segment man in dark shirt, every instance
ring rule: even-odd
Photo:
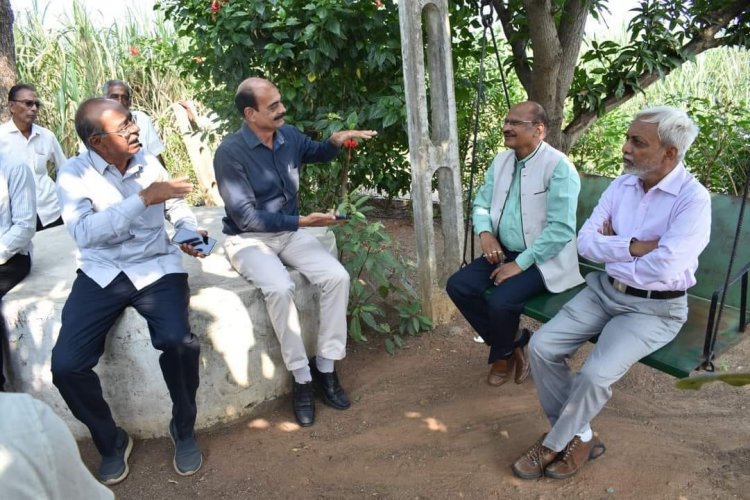
[[[234,102],[244,121],[239,131],[225,138],[215,154],[214,165],[218,187],[226,208],[223,231],[228,237],[225,244],[228,259],[240,274],[262,290],[271,321],[281,346],[281,351],[286,367],[293,375],[293,409],[299,425],[308,426],[314,423],[313,381],[320,387],[325,404],[342,411],[351,405],[340,385],[333,362],[344,358],[347,338],[346,319],[350,277],[343,266],[311,235],[298,228],[332,226],[337,220],[334,214],[316,212],[306,215],[299,215],[298,192],[301,166],[305,163],[326,162],[333,159],[345,141],[355,138],[368,139],[376,135],[375,131],[339,131],[323,142],[316,142],[284,122],[285,110],[278,89],[269,81],[259,78],[248,78],[239,85]],[[293,301],[294,285],[285,266],[298,270],[320,290],[320,322],[316,356],[309,361],[302,339],[297,309]]]

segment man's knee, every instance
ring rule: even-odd
[[[72,352],[57,345],[52,349],[51,364],[51,370],[54,384],[58,386],[58,382],[64,381],[73,375],[84,371],[87,367],[78,357],[74,356]]]
[[[349,274],[345,267],[339,263],[338,265],[332,267],[328,279],[333,283],[338,286],[349,286],[351,279]]]
[[[200,347],[198,339],[191,333],[189,329],[179,329],[174,331],[167,335],[154,336],[152,342],[153,347],[162,351],[173,350],[186,351],[195,350],[200,351]]]
[[[529,356],[537,360],[552,360],[556,355],[553,345],[549,340],[551,335],[545,331],[544,326],[543,326],[531,336],[529,343]]]

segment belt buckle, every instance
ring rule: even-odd
[[[616,290],[626,295],[628,286],[625,284],[616,279],[613,279],[612,285]]]

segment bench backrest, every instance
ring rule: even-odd
[[[723,285],[732,249],[741,202],[741,197],[719,194],[712,194],[712,225],[710,242],[699,258],[699,267],[697,273],[697,284],[689,290],[691,294],[709,299],[716,288]],[[611,178],[586,174],[581,174],[581,191],[579,197],[577,213],[577,224],[579,229],[592,212],[603,192],[612,180]],[[743,265],[750,262],[750,214],[746,213],[733,269],[733,275]],[[739,287],[730,287],[727,297],[727,304],[738,307],[740,299]]]

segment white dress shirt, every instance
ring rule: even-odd
[[[76,441],[65,423],[48,405],[26,394],[14,393],[0,393],[0,479],[0,498],[18,500],[36,499],[57,500],[82,499],[93,500],[114,500],[114,495],[111,490],[97,481],[82,462]]]
[[[10,157],[15,162],[24,163],[30,167],[36,187],[37,213],[41,222],[45,226],[59,218],[61,213],[54,182],[50,177],[48,171],[48,164],[52,162],[57,170],[65,162],[66,158],[58,141],[53,133],[49,130],[36,124],[32,124],[31,133],[28,139],[24,136],[11,119],[0,126],[0,150]]]
[[[84,273],[102,287],[106,287],[120,272],[124,272],[139,291],[168,273],[183,273],[181,250],[170,242],[164,224],[165,218],[173,223],[175,227],[196,230],[196,219],[183,199],[176,199],[146,207],[138,193],[154,182],[167,180],[170,176],[155,157],[138,152],[131,160],[124,175],[113,165],[109,164],[95,152],[88,151],[70,159],[59,169],[57,188],[62,207],[63,221],[78,247],[78,266]]]
[[[612,277],[630,286],[647,290],[670,291],[685,290],[696,284],[695,273],[698,266],[698,257],[709,242],[711,223],[711,201],[709,192],[679,163],[673,170],[648,192],[644,192],[641,180],[634,175],[623,175],[615,179],[602,195],[598,204],[579,232],[578,239],[578,249],[581,256],[596,262],[605,263],[605,270]],[[632,237],[640,241],[659,240],[658,247],[642,257],[631,256],[629,248]],[[611,220],[615,236],[606,236],[600,233],[606,220]]]
[[[31,254],[31,241],[36,229],[36,216],[35,189],[33,177],[30,169],[24,163],[12,163],[8,157],[0,154],[0,265],[4,264],[16,254]]]

